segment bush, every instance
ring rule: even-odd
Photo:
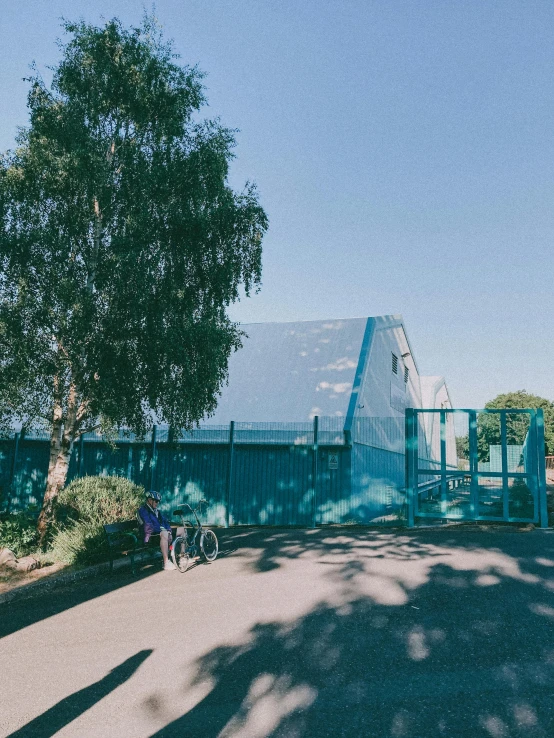
[[[118,477],[84,477],[75,480],[62,491],[58,498],[56,512],[57,529],[52,540],[52,553],[56,559],[71,564],[90,564],[106,559],[107,553],[102,525],[134,518],[138,508],[144,502],[145,489],[125,479]]]
[[[51,552],[54,559],[68,564],[88,565],[100,562],[107,557],[108,551],[102,526],[86,521],[71,522],[63,528],[56,531],[53,538]]]
[[[102,525],[128,519],[135,518],[138,507],[144,502],[145,489],[122,477],[111,477],[89,476],[76,479],[59,493],[57,504],[56,516],[57,522],[64,522],[70,520]]]
[[[17,558],[23,557],[33,552],[37,544],[38,539],[35,518],[29,516],[24,513],[13,513],[0,519],[0,548],[4,547],[13,551]]]

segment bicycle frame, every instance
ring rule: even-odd
[[[183,533],[178,534],[171,546],[171,556],[176,567],[182,572],[186,571],[190,560],[196,560],[196,558],[204,558],[208,564],[214,561],[218,553],[218,543],[216,535],[208,528],[204,527],[197,513],[202,511],[202,504],[210,505],[207,500],[201,499],[196,508],[192,508],[190,504],[184,503],[180,508],[173,511],[174,517],[181,519]],[[195,519],[195,524],[185,518],[186,508],[192,513]],[[207,552],[205,549],[205,540],[206,533],[210,535]]]
[[[181,517],[181,521],[183,525],[184,535],[188,549],[193,547],[195,548],[199,547],[199,540],[197,544],[197,539],[199,532],[201,535],[204,531],[204,527],[199,518],[197,512],[201,508],[202,502],[200,502],[197,508],[192,508],[188,503],[184,503],[183,508],[186,507],[192,512],[196,520],[196,527],[193,527],[194,533],[189,539],[188,529],[183,514]]]

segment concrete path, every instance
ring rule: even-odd
[[[393,738],[554,736],[554,532],[492,532],[457,529],[423,530],[407,534],[361,529],[274,530],[222,532],[223,555],[214,564],[196,566],[183,575],[146,568],[136,580],[121,572],[112,578],[78,583],[38,598],[0,605],[0,663],[2,667],[0,735],[121,738],[154,736],[242,738],[340,736]]]

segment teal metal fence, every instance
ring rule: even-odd
[[[117,475],[162,492],[163,508],[168,512],[186,502],[193,505],[201,498],[209,499],[208,522],[215,525],[289,525],[308,526],[337,523],[399,523],[407,513],[410,525],[420,518],[546,522],[544,457],[538,451],[544,447],[543,419],[540,411],[408,410],[405,417],[356,418],[345,431],[343,417],[317,417],[306,423],[232,423],[228,426],[204,425],[178,438],[168,427],[157,427],[144,439],[122,432],[109,442],[98,434],[88,434],[74,446],[67,481],[83,475]],[[43,433],[16,434],[0,441],[0,510],[16,511],[40,505],[45,487],[49,453],[49,437]],[[516,443],[525,431],[524,443]],[[436,417],[428,423],[430,412]]]
[[[168,427],[158,427],[144,439],[121,431],[110,443],[98,433],[87,434],[74,447],[70,462],[68,481],[82,475],[118,475],[161,492],[164,508],[168,513],[186,501],[192,505],[203,497],[209,500],[208,523],[216,525],[290,525],[307,526],[336,523],[375,523],[397,522],[402,513],[404,501],[404,427],[402,418],[359,418],[345,434],[343,417],[316,417],[311,423],[232,423],[228,426],[204,425],[178,438]],[[40,504],[46,483],[50,440],[45,433],[31,433],[22,438],[19,434],[0,441],[0,509],[19,510]]]
[[[164,510],[169,511],[187,501],[192,505],[205,496],[210,502],[209,523],[217,525],[313,525],[319,522],[333,501],[349,495],[350,485],[343,471],[350,467],[343,457],[350,452],[343,431],[344,418],[318,418],[306,423],[232,423],[228,426],[205,425],[177,437],[168,427],[156,427],[143,439],[122,431],[111,442],[97,433],[87,434],[74,447],[70,461],[68,481],[83,475],[115,475],[125,477],[147,488],[156,488],[162,493]],[[20,432],[0,441],[0,510],[17,511],[41,504],[46,482],[49,454],[49,439],[46,433],[34,432],[21,436]]]
[[[428,518],[452,520],[479,520],[534,523],[547,528],[546,483],[544,445],[544,419],[542,410],[449,410],[427,410],[411,409],[406,411],[406,494],[408,506],[408,523],[411,527],[420,519]],[[431,413],[440,417],[440,434],[437,438],[440,445],[439,466],[434,460],[429,463],[421,458],[422,428],[426,426],[425,420]],[[459,427],[464,426],[465,435],[454,436],[454,425],[447,421],[457,421]],[[509,442],[524,434],[523,445]],[[457,460],[456,467],[449,462],[454,456]],[[453,455],[449,447],[452,443],[456,444]]]

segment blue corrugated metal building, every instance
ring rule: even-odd
[[[161,491],[167,511],[186,501],[193,504],[203,496],[211,501],[208,518],[212,524],[243,525],[313,525],[335,523],[365,523],[395,521],[402,507],[405,478],[404,419],[406,407],[446,408],[451,406],[445,382],[441,377],[421,377],[400,315],[353,319],[244,325],[243,348],[230,357],[228,384],[223,388],[216,412],[197,429],[176,441],[165,428],[158,427],[155,437],[128,439],[123,433],[114,448],[95,435],[86,436],[73,452],[68,479],[81,474],[118,474]],[[41,501],[48,461],[48,437],[29,434],[15,447],[11,441],[0,441],[0,482],[9,508],[16,509]],[[440,457],[440,431],[432,418],[420,434],[420,457],[428,461],[430,470]],[[449,465],[456,465],[454,426],[447,426]]]
[[[208,420],[220,426],[232,422],[245,434],[241,445],[235,431],[235,454],[248,455],[248,462],[241,458],[241,472],[233,468],[231,523],[287,522],[293,524],[395,521],[403,502],[404,472],[404,416],[406,407],[451,407],[447,386],[441,377],[421,377],[401,316],[378,317],[285,323],[262,323],[241,326],[245,333],[243,348],[230,358],[228,385],[224,388],[214,416]],[[277,438],[270,430],[271,424],[310,423],[318,419],[317,427],[310,435],[308,424],[299,438],[311,435],[308,444],[298,440],[277,452]],[[440,458],[440,442],[433,428],[423,429],[427,444],[421,455],[429,459]],[[255,451],[247,434],[247,428],[267,430]],[[456,464],[453,426],[448,428],[450,462]],[[289,460],[276,460],[279,453]]]

